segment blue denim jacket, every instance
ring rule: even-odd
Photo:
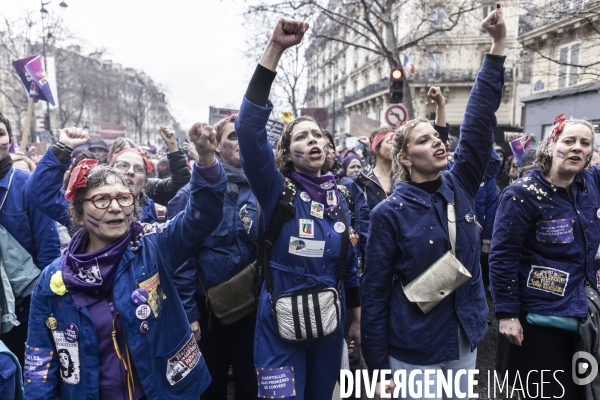
[[[237,198],[232,197],[231,193],[225,196],[223,210],[223,218],[218,226],[207,238],[196,255],[185,263],[177,270],[175,283],[190,322],[197,321],[200,317],[194,298],[195,293],[204,294],[196,278],[198,272],[205,290],[227,281],[247,265],[256,259],[256,245],[255,241],[258,235],[258,220],[256,200],[248,184],[240,184]],[[190,187],[186,184],[167,205],[168,218],[172,218],[184,208],[189,197]]]
[[[516,182],[506,188],[501,195],[496,216],[489,260],[492,295],[494,299],[496,313],[518,314],[522,311],[554,316],[565,316],[587,318],[587,300],[584,286],[586,278],[594,289],[598,290],[600,262],[600,170],[596,167],[579,172],[571,186],[573,197],[572,203],[565,188],[556,187],[544,177],[539,167],[535,167]],[[573,232],[563,233],[562,224]],[[557,283],[545,287],[549,280]],[[555,235],[548,235],[552,229]]]
[[[197,347],[173,282],[174,269],[197,251],[198,247],[222,219],[222,207],[224,194],[227,190],[225,173],[221,168],[221,175],[217,184],[209,184],[194,170],[191,179],[192,194],[184,213],[163,224],[146,225],[145,233],[127,248],[120,261],[114,278],[113,295],[134,367],[148,399],[197,399],[211,381],[203,358],[189,357],[194,366],[180,379],[174,377],[174,373],[169,369],[183,354],[184,349],[195,356]],[[96,330],[87,306],[78,310],[69,292],[60,297],[50,290],[50,278],[63,267],[60,257],[44,271],[37,284],[32,299],[26,357],[25,375],[25,399],[98,399],[99,365]],[[46,324],[49,317],[56,318],[58,332],[68,323],[74,323],[79,329],[79,338],[76,342],[80,363],[80,378],[77,384],[65,384],[60,375],[60,367],[52,331]],[[141,331],[142,320],[136,317],[136,306],[131,299],[131,294],[143,282],[157,277],[164,295],[161,308],[156,315],[153,311],[145,321],[150,325],[146,334]],[[40,374],[35,374],[35,363],[43,365],[37,371],[47,365],[47,378],[43,380]]]
[[[363,354],[369,369],[389,369],[389,356],[411,364],[427,365],[459,358],[458,334],[459,326],[463,328],[473,348],[477,347],[487,332],[487,309],[479,261],[479,234],[473,219],[476,194],[482,180],[490,155],[496,118],[494,114],[500,104],[505,70],[501,64],[485,59],[470,95],[462,124],[459,145],[460,151],[451,170],[442,172],[440,188],[432,195],[415,186],[402,182],[398,184],[391,195],[372,210],[361,301],[362,306],[361,325]],[[400,283],[408,284],[450,249],[446,205],[453,200],[456,205],[456,256],[473,276],[426,315],[415,304],[410,302],[405,296]]]

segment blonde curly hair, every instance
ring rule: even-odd
[[[429,120],[425,116],[421,116],[408,121],[397,128],[394,133],[392,143],[392,169],[396,182],[405,181],[411,181],[410,171],[408,167],[407,167],[399,161],[399,155],[402,153],[406,153],[408,145],[408,137],[416,125],[421,122],[429,124]]]

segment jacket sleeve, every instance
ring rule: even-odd
[[[70,163],[65,164],[61,163],[51,150],[52,149],[48,149],[38,164],[28,181],[25,188],[27,198],[31,205],[52,219],[67,227],[70,227],[69,211],[68,210],[69,203],[65,198],[62,190],[64,174],[69,169]]]
[[[242,166],[253,192],[261,206],[261,218],[262,226],[268,226],[276,204],[284,184],[283,176],[276,167],[272,148],[267,139],[266,125],[273,107],[270,101],[266,107],[259,106],[244,98],[235,122],[235,129],[238,135],[239,146]]]
[[[216,184],[211,184],[198,172],[196,164],[193,171],[190,183],[190,196],[183,213],[178,214],[175,218],[157,226],[157,234],[156,238],[159,255],[163,263],[169,269],[169,274],[173,275],[175,269],[196,253],[203,242],[218,225],[223,217],[224,196],[227,191],[227,178],[222,166],[218,164],[220,171],[219,179]]]
[[[34,400],[59,399],[59,362],[56,353],[56,349],[50,331],[46,325],[46,320],[50,315],[50,311],[46,299],[41,293],[41,282],[49,282],[41,276],[31,297],[28,331],[25,356],[24,375],[24,400]],[[47,365],[47,375],[45,381],[40,375]]]
[[[197,283],[196,278],[198,269],[197,260],[194,256],[186,261],[179,267],[177,269],[174,275],[174,284],[177,290],[178,296],[182,304],[189,323],[190,323],[200,320],[200,314],[195,299]]]
[[[396,245],[395,230],[389,224],[387,220],[374,213],[371,220],[366,251],[365,270],[362,279],[361,310],[361,330],[363,355],[369,370],[378,369],[389,369],[388,351],[389,307],[393,286],[392,287],[393,271],[399,250]]]
[[[29,217],[30,227],[33,237],[33,245],[36,253],[34,257],[37,267],[43,269],[59,257],[60,257],[60,240],[57,226],[55,221],[30,204],[29,207]]]
[[[494,223],[489,260],[491,290],[494,301],[496,314],[501,313],[519,314],[520,310],[519,283],[518,273],[523,244],[529,230],[533,223],[530,211],[524,206],[523,199],[516,191],[509,187],[501,194]]]
[[[458,153],[454,156],[455,164],[451,171],[456,177],[467,194],[474,198],[483,179],[490,155],[491,147],[493,140],[493,130],[497,123],[495,112],[500,105],[504,80],[504,67],[500,64],[489,59],[484,59],[482,66],[469,97],[461,128],[458,146]]]
[[[189,198],[190,194],[190,188],[189,184],[187,184],[177,192],[177,194],[168,202],[167,207],[167,219],[171,219],[175,217],[178,213],[184,210]]]
[[[179,150],[168,154],[167,157],[171,173],[171,177],[166,179],[160,179],[154,178],[149,180],[148,185],[145,191],[148,196],[155,202],[161,205],[166,205],[177,193],[181,188],[190,182],[191,173],[188,168],[185,156],[182,150]]]
[[[486,182],[486,195],[485,214],[485,218],[483,226],[483,231],[481,235],[481,239],[490,239],[492,238],[494,222],[499,199],[498,191],[496,185],[496,180],[492,178]]]

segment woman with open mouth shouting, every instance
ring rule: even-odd
[[[197,251],[202,242],[218,225],[222,217],[223,198],[227,190],[226,175],[214,156],[216,146],[215,135],[211,127],[205,124],[196,124],[189,133],[200,156],[192,171],[190,199],[184,211],[165,224],[141,224],[138,220],[139,208],[133,186],[118,169],[98,165],[98,160],[84,160],[73,170],[65,196],[70,203],[70,213],[74,225],[81,226],[61,258],[57,259],[42,272],[32,296],[25,361],[25,399],[67,398],[72,399],[165,399],[198,398],[211,380],[173,283],[174,269]]]
[[[496,124],[495,111],[500,105],[504,80],[504,52],[506,32],[502,9],[499,5],[481,24],[492,37],[492,48],[485,58],[469,97],[460,132],[459,151],[452,169],[446,171],[447,161],[445,145],[428,119],[421,117],[408,121],[396,130],[392,143],[392,157],[398,184],[391,195],[372,210],[362,287],[362,340],[364,358],[369,369],[399,371],[412,376],[412,371],[435,370],[439,373],[431,380],[418,373],[413,388],[402,387],[401,398],[414,398],[415,387],[425,388],[429,379],[438,390],[436,398],[453,399],[467,392],[467,376],[454,375],[459,370],[475,369],[477,349],[487,330],[487,308],[479,261],[479,236],[475,218],[475,198],[491,154],[494,128]],[[441,395],[440,374],[453,383],[452,395]],[[376,387],[377,394],[394,392],[395,385],[391,381],[385,388]]]
[[[265,128],[273,107],[268,97],[279,59],[285,50],[299,43],[308,28],[308,23],[281,18],[277,25],[251,80],[235,123],[244,171],[261,207],[261,222],[267,233],[259,238],[258,262],[265,280],[261,288],[256,328],[254,361],[258,376],[259,388],[258,397],[290,397],[295,395],[297,399],[326,400],[331,398],[339,372],[344,344],[343,333],[346,306],[351,309],[353,321],[348,334],[348,343],[354,342],[354,352],[360,347],[360,312],[354,244],[349,242],[352,229],[347,205],[326,162],[327,144],[321,127],[311,117],[299,117],[286,127],[274,159]]]

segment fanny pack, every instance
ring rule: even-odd
[[[529,324],[541,326],[561,329],[577,333],[579,332],[579,319],[572,317],[548,316],[538,314],[534,313],[527,313],[526,319]]]
[[[230,325],[238,321],[244,317],[254,312],[257,308],[257,299],[252,289],[254,284],[256,265],[256,261],[253,261],[229,280],[211,288],[205,291],[198,273],[197,278],[205,295],[207,303],[207,307],[219,320],[223,325]]]
[[[403,288],[404,293],[408,300],[417,304],[424,314],[427,314],[445,298],[455,291],[461,285],[472,277],[469,272],[455,256],[456,222],[455,207],[453,203],[448,203],[447,208],[449,237],[451,245],[451,250],[447,252],[435,262]]]
[[[286,179],[286,186],[277,205],[268,229],[259,239],[258,261],[264,272],[264,278],[277,328],[278,336],[284,341],[297,344],[319,340],[334,334],[340,328],[341,314],[341,307],[338,289],[331,287],[309,290],[292,293],[286,293],[272,300],[274,285],[271,273],[270,258],[272,245],[278,236],[284,223],[295,215],[295,209],[292,205],[296,190],[292,182]],[[339,217],[346,229],[340,234],[342,239],[338,267],[338,288],[345,278],[347,257],[349,242],[349,230],[342,201],[340,207]]]

